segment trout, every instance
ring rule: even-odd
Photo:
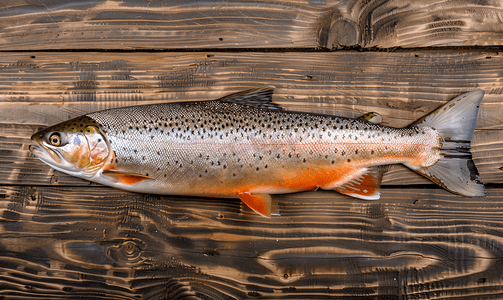
[[[364,119],[350,119],[327,115],[285,111],[271,100],[273,88],[265,87],[236,93],[213,101],[183,102],[136,106],[94,112],[41,130],[31,137],[35,144],[30,146],[32,153],[49,166],[61,172],[105,185],[134,192],[173,195],[238,198],[261,216],[271,217],[271,195],[318,189],[331,190],[360,199],[373,200],[380,198],[379,186],[382,173],[379,166],[393,164],[403,164],[453,193],[468,196],[484,196],[485,192],[470,154],[470,143],[476,124],[479,105],[484,95],[483,91],[473,91],[457,97],[417,122],[406,128],[396,128],[378,125]]]

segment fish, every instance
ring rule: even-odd
[[[371,122],[367,118],[351,119],[329,115],[288,111],[272,101],[274,87],[261,87],[235,93],[216,100],[152,104],[111,109],[90,113],[44,129],[33,134],[30,149],[35,156],[54,169],[70,175],[115,188],[141,193],[229,198],[238,198],[259,215],[270,218],[272,210],[271,195],[320,189],[331,190],[353,197],[366,200],[379,200],[383,165],[402,164],[453,193],[469,197],[486,195],[470,151],[470,144],[476,124],[479,107],[485,91],[479,90],[460,95],[416,122],[404,128],[388,127]]]

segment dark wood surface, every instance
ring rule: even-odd
[[[0,116],[0,299],[38,298],[167,299],[503,299],[503,170],[503,64],[501,3],[497,1],[348,1],[188,2],[160,1],[37,1],[8,1],[0,4]],[[28,150],[31,135],[39,129],[85,113],[108,108],[151,103],[216,99],[229,93],[264,85],[277,87],[273,100],[285,109],[354,117],[374,110],[383,116],[385,125],[404,127],[461,93],[481,89],[486,91],[472,144],[473,158],[488,192],[487,196],[470,198],[453,195],[402,166],[392,166],[384,176],[381,200],[363,201],[327,191],[274,195],[273,202],[279,213],[268,220],[253,213],[238,200],[139,194],[126,192],[98,185],[57,172],[34,157]],[[318,47],[339,49],[343,46],[382,47],[388,51],[320,51]],[[426,48],[433,46],[462,46],[466,48]]]
[[[502,293],[501,262],[503,243],[501,189],[489,189],[488,196],[469,199],[453,195],[441,189],[387,189],[382,200],[372,202],[352,199],[332,192],[317,192],[276,196],[274,200],[282,215],[268,220],[248,211],[238,200],[145,195],[128,193],[105,187],[4,186],[0,188],[2,236],[0,240],[1,295],[6,298],[18,296],[40,298],[91,296],[114,299],[150,298],[183,299],[265,298],[408,299],[425,299],[438,298],[495,299]]]
[[[102,1],[37,0],[25,1],[8,0],[3,2],[0,18],[0,50],[79,49],[164,49],[303,48],[339,48],[350,46],[388,48],[392,47],[467,46],[499,46],[503,37],[501,26],[503,22],[503,9],[500,0],[423,1],[405,0],[382,1],[376,0],[311,1],[307,0],[241,1],[153,1],[149,0],[131,1]]]

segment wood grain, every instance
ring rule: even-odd
[[[410,189],[408,194],[396,189],[384,190],[382,200],[372,202],[353,199],[331,192],[315,192],[274,197],[281,215],[267,220],[245,209],[239,201],[188,197],[162,197],[123,192],[110,188],[1,186],[0,195],[0,297],[48,298],[55,297],[95,297],[115,299],[150,298],[180,299],[269,298],[310,298],[359,299],[364,296],[372,299],[429,299],[433,298],[456,299],[460,295],[472,295],[472,299],[492,299],[502,296],[501,271],[503,242],[501,189],[488,189],[488,196],[470,199],[453,195],[441,189]]]
[[[0,63],[0,161],[3,166],[0,170],[1,182],[10,184],[61,185],[89,185],[88,182],[54,171],[28,153],[29,136],[39,129],[89,112],[115,107],[172,101],[208,100],[217,98],[226,94],[256,86],[276,85],[274,100],[286,109],[355,117],[373,110],[384,116],[384,124],[399,127],[408,125],[457,95],[470,90],[483,89],[486,93],[479,115],[476,133],[472,144],[475,161],[485,183],[503,183],[501,150],[503,101],[502,95],[503,57],[497,52],[478,51],[459,53],[444,51],[416,51],[400,53],[312,53],[307,57],[301,53],[133,53],[6,53]],[[385,175],[384,185],[432,184],[428,181],[403,167],[395,166]],[[298,62],[304,57],[303,63]]]
[[[77,1],[55,0],[17,1],[9,0],[0,2],[0,218],[0,299],[359,299],[503,299],[503,188],[503,95],[503,57],[501,53],[503,12],[500,0],[422,1],[401,0],[285,1],[136,1],[114,0]],[[274,101],[289,110],[355,117],[374,110],[383,116],[385,125],[404,127],[461,93],[481,89],[486,90],[472,143],[473,158],[489,193],[484,197],[461,197],[448,192],[400,165],[394,166],[384,175],[380,201],[363,201],[327,191],[274,195],[273,204],[279,213],[269,220],[256,215],[238,200],[137,194],[101,186],[57,172],[32,156],[28,150],[31,135],[39,129],[85,113],[115,107],[175,101],[211,100],[239,90],[266,85],[276,86]],[[325,51],[356,48],[367,51]],[[451,47],[441,50],[428,50],[424,47]],[[376,52],[374,48],[386,48],[388,52]]]
[[[0,89],[1,123],[11,123],[50,125],[92,111],[113,107],[157,102],[203,100],[215,99],[230,93],[257,86],[272,85],[276,87],[274,101],[288,109],[355,117],[371,111],[379,112],[384,117],[384,124],[399,127],[406,126],[430,112],[454,97],[465,92],[481,89],[486,91],[478,123],[477,129],[503,129],[501,116],[503,112],[502,99],[503,54],[496,51],[413,51],[392,53],[371,52],[301,53],[227,53],[211,52],[189,53],[150,53],[146,52],[124,53],[73,53],[65,52],[3,53],[0,63]]]
[[[452,1],[401,1],[364,0],[326,1],[269,1],[223,2],[191,1],[187,2],[169,1],[92,1],[40,0],[23,2],[15,1],[3,1],[0,7],[0,50],[97,49],[187,49],[302,48],[324,47],[329,49],[350,46],[390,48],[398,47],[453,46],[477,46],[500,45],[503,38],[501,27],[503,11],[499,0],[478,1],[474,0]]]

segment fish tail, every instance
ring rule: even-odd
[[[477,116],[480,104],[485,94],[483,90],[478,90],[461,95],[455,98],[435,111],[412,125],[420,127],[428,126],[436,130],[441,136],[443,140],[442,146],[440,150],[440,158],[434,165],[427,167],[422,167],[413,165],[406,163],[405,165],[443,187],[451,192],[465,196],[485,196],[485,188],[481,181],[470,151],[470,143],[476,126]]]

